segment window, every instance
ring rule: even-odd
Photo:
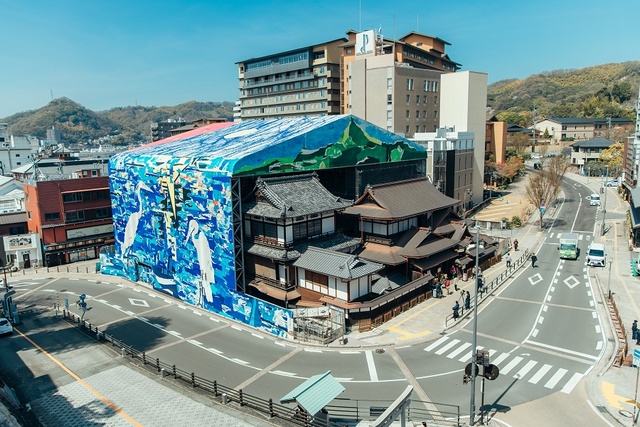
[[[423,109],[422,116],[425,120],[427,117],[427,111],[425,110],[424,111]]]
[[[387,104],[392,104],[392,96],[393,95],[389,94],[387,96]]]
[[[407,104],[410,103],[410,95],[407,94],[406,97],[406,102]]]
[[[409,118],[410,116],[410,110],[406,110],[406,118]]]
[[[390,78],[387,78],[387,88],[392,88],[392,82],[393,82],[392,78],[388,77]]]
[[[30,221],[31,217],[31,212],[29,211],[27,211],[27,217]]]
[[[420,117],[420,111],[418,110],[416,110],[416,119],[419,119]]]
[[[405,134],[408,134],[410,130],[409,126],[406,126],[405,130]]]
[[[423,83],[423,89],[426,93],[428,91],[429,83],[429,81],[425,80]]]
[[[406,89],[409,91],[413,91],[414,86],[414,82],[413,79],[407,79],[407,84]]]
[[[392,110],[388,110],[387,113],[387,119],[389,120],[393,118],[392,115]]]
[[[63,203],[67,203],[78,202],[83,200],[82,193],[69,193],[67,194],[63,194]]]
[[[20,154],[18,153],[16,153],[15,157],[20,157]]]
[[[97,208],[95,212],[96,218],[107,218],[111,216],[111,208],[105,207],[103,208]]]
[[[416,104],[419,104],[420,102],[420,95],[416,95]]]
[[[45,221],[52,221],[59,220],[60,218],[60,213],[58,212],[54,212],[56,213],[45,213]]]
[[[23,226],[19,226],[15,227],[10,227],[9,229],[10,235],[16,235],[25,234],[25,227]]]
[[[433,83],[433,92],[438,92],[438,83],[439,82],[435,81]]]
[[[80,221],[85,219],[84,212],[85,211],[75,211],[73,212],[69,212],[65,213],[65,217],[67,222]]]

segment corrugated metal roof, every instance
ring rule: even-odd
[[[317,176],[314,172],[313,174],[309,174],[271,178],[259,178],[256,183],[256,191],[262,194],[270,203],[259,202],[249,206],[247,213],[270,218],[294,217],[332,211],[342,209],[351,205],[353,201],[340,198],[329,192],[320,182]]]
[[[366,218],[385,219],[399,219],[418,215],[423,213],[435,211],[460,204],[460,201],[449,197],[441,193],[431,184],[427,178],[410,180],[372,186],[367,188],[362,196],[356,201],[354,206],[346,208],[344,213],[348,214],[359,215]]]
[[[366,260],[354,255],[317,248],[309,247],[293,264],[294,266],[330,276],[348,280],[355,279],[377,272],[384,268],[383,265]]]
[[[284,403],[297,402],[312,416],[318,413],[324,407],[344,391],[346,388],[331,375],[331,371],[327,371],[326,373],[312,376],[293,390],[280,399],[280,403]]]

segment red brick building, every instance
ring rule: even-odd
[[[45,265],[50,266],[97,258],[101,246],[113,243],[113,229],[108,177],[105,165],[89,161],[60,161],[49,165],[39,163],[23,182],[28,231],[38,233],[42,240]],[[51,169],[47,174],[47,165]]]

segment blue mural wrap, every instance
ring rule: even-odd
[[[145,146],[113,156],[109,163],[109,171],[115,240],[115,250],[101,252],[101,269],[103,273],[123,276],[132,280],[150,283],[155,288],[185,302],[239,321],[281,337],[292,337],[293,324],[291,311],[236,291],[231,184],[231,176],[262,175],[298,170],[309,170],[366,162],[392,162],[426,157],[422,147],[352,116],[323,116],[323,117],[244,122],[208,133],[203,133],[164,143]]]

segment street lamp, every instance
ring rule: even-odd
[[[609,271],[607,289],[608,289],[607,294],[608,296],[608,300],[611,300],[611,293],[610,284],[611,276],[612,262],[612,258],[610,255],[608,262],[609,260]]]
[[[474,309],[474,313],[472,345],[471,372],[471,376],[470,380],[471,384],[470,399],[470,424],[472,427],[475,423],[475,380],[478,368],[476,363],[477,347],[477,310],[478,302],[479,258],[480,236],[480,227],[476,224],[475,228],[476,232],[475,281]]]

